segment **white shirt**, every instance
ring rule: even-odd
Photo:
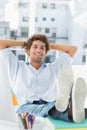
[[[9,75],[11,85],[13,90],[16,95],[20,105],[29,102],[33,102],[31,101],[42,99],[48,102],[51,102],[55,100],[57,96],[57,94],[58,80],[57,82],[58,73],[61,67],[68,64],[71,64],[72,58],[68,54],[61,52],[59,52],[59,54],[57,58],[56,58],[54,62],[50,63],[43,63],[41,67],[37,70],[30,64],[28,65],[23,61],[19,61],[15,55],[11,52],[9,48],[7,48],[0,51],[0,53],[3,55],[7,62]]]

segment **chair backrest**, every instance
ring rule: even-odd
[[[16,116],[15,109],[13,105],[12,97],[11,93],[10,84],[8,76],[8,73],[5,59],[0,56],[0,120],[8,120],[15,121],[16,120]]]

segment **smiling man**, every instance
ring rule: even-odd
[[[73,73],[71,67],[69,66],[72,62],[72,59],[75,54],[77,50],[77,47],[72,45],[73,46],[61,44],[51,44],[46,36],[42,34],[33,34],[27,41],[7,40],[0,40],[0,53],[3,55],[7,62],[9,72],[9,76],[11,84],[13,86],[12,88],[16,96],[19,103],[17,107],[16,111],[18,114],[29,113],[39,116],[46,117],[50,115],[54,118],[55,118],[55,112],[56,114],[56,118],[68,121],[74,120],[76,122],[80,122],[84,120],[85,118],[84,109],[83,105],[85,98],[86,97],[82,95],[87,95],[82,91],[86,89],[85,81],[83,79],[79,79],[76,83],[78,84],[74,84],[74,90],[72,91],[74,94],[78,94],[76,89],[76,85],[79,86],[79,80],[80,80],[80,84],[82,84],[83,89],[80,94],[81,97],[83,97],[81,101],[79,101],[79,105],[81,106],[81,110],[82,118],[81,118],[77,115],[76,115],[73,120],[73,116],[72,110],[71,113],[72,117],[70,116],[69,105],[69,99],[71,91],[73,84]],[[22,62],[18,60],[16,56],[11,52],[9,48],[15,46],[19,46],[23,48],[28,55],[29,59],[29,65],[27,65],[23,60]],[[54,51],[58,52],[58,57],[51,63],[44,63],[43,60],[47,53],[50,49],[56,50]],[[79,99],[79,96],[78,98],[73,100],[74,101],[74,105],[77,105],[77,103]],[[81,86],[77,88],[80,90]],[[74,114],[76,111],[76,109],[74,109]],[[58,90],[58,96],[57,93],[57,88]],[[82,102],[82,106],[80,105]]]

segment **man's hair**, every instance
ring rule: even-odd
[[[35,34],[33,35],[29,38],[28,39],[25,43],[24,41],[24,46],[23,47],[27,49],[27,50],[31,48],[29,47],[31,47],[33,42],[37,40],[39,40],[45,43],[46,51],[46,53],[49,49],[49,43],[48,39],[45,35],[41,34]]]

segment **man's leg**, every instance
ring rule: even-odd
[[[70,95],[71,90],[73,85],[73,72],[71,66],[68,65],[64,67],[60,70],[58,77],[58,86],[59,84],[58,89],[58,96],[56,101],[55,106],[58,111],[62,112],[66,110],[68,106]]]
[[[70,117],[69,118],[68,110],[69,100],[71,91],[73,84],[73,72],[71,66],[68,65],[62,68],[61,69],[58,76],[58,86],[59,84],[58,89],[58,95],[57,99],[55,103],[55,106],[50,109],[48,113],[49,116],[55,119],[58,119],[68,121],[72,121]]]
[[[77,78],[77,79],[74,84],[72,89],[70,98],[68,103],[67,103],[68,105],[65,111],[61,112],[62,111],[57,109],[58,107],[59,106],[55,107],[55,106],[49,110],[48,114],[50,114],[48,115],[55,119],[59,119],[67,121],[82,122],[86,117],[87,119],[87,109],[84,109],[84,105],[87,91],[86,84],[83,78]],[[62,100],[61,98],[61,103],[63,103]],[[61,104],[56,104],[59,105]]]
[[[87,118],[87,108],[85,108],[85,118]]]
[[[73,121],[76,122],[82,122],[85,118],[85,111],[84,106],[87,90],[85,80],[83,78],[79,77],[79,79],[78,77],[74,84],[72,91],[72,111]]]
[[[48,116],[54,119],[58,120],[62,120],[70,122],[72,122],[72,119],[69,117],[68,110],[67,108],[66,111],[62,112],[58,111],[55,107],[55,106],[51,108],[48,112]]]
[[[67,121],[80,122],[84,121],[85,118],[87,118],[87,109],[84,108],[85,99],[86,99],[87,90],[85,80],[83,78],[79,77],[80,78],[77,78],[74,84],[72,89],[71,94],[69,101],[69,104],[66,110],[63,112],[58,111],[55,107],[55,106],[49,110],[49,113],[48,111],[49,116],[55,119],[59,119]]]

